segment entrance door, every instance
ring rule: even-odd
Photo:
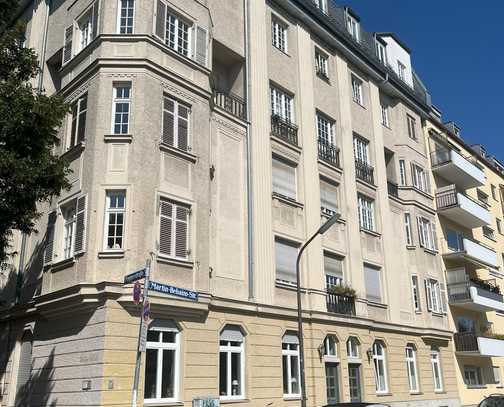
[[[361,389],[360,364],[348,364],[349,375],[349,379],[350,401],[353,402],[362,402]]]
[[[334,404],[340,402],[339,391],[338,363],[325,363],[326,379],[327,404]]]

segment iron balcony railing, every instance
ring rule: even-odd
[[[355,298],[353,297],[344,295],[327,293],[327,308],[328,312],[332,313],[356,316],[355,307]]]
[[[318,155],[319,159],[332,165],[340,169],[339,149],[334,145],[326,140],[319,138],[318,141]]]
[[[458,194],[462,195],[469,200],[474,203],[483,208],[488,210],[488,205],[487,205],[480,201],[478,201],[471,197],[458,190],[454,184],[448,189],[436,193],[436,200],[437,208],[440,209],[450,208],[459,204],[458,199]]]
[[[361,180],[369,184],[375,185],[374,184],[374,168],[368,164],[362,161],[358,160],[355,161],[356,171],[356,177]]]
[[[216,106],[218,106],[227,112],[240,119],[245,120],[246,118],[246,105],[244,100],[238,96],[231,93],[227,93],[220,91],[214,91],[214,102]]]
[[[291,122],[284,119],[277,115],[271,115],[271,132],[274,136],[279,138],[292,145],[298,146],[298,127]]]
[[[463,333],[455,333],[454,336],[455,349],[459,352],[479,352],[477,337],[476,333],[470,332],[465,332]]]
[[[398,198],[399,196],[399,189],[398,184],[394,183],[390,181],[387,181],[388,193],[389,196],[392,196]]]
[[[479,296],[492,300],[500,302],[504,302],[504,296],[499,291],[495,280],[470,280],[470,281],[448,284],[448,290],[449,302],[453,304],[461,302],[466,302],[471,300],[470,288],[475,287]]]

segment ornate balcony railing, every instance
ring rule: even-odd
[[[362,161],[358,160],[355,161],[356,171],[356,177],[361,180],[369,184],[373,184],[374,186],[374,168],[368,164]]]
[[[327,308],[328,312],[339,314],[349,315],[356,316],[355,307],[355,298],[353,297],[344,295],[327,293]]]
[[[298,146],[298,127],[294,124],[281,118],[280,116],[276,115],[271,115],[271,133],[275,136],[292,145]]]
[[[219,91],[214,91],[214,103],[221,108],[232,115],[240,119],[245,120],[246,118],[246,105],[244,100],[238,96],[231,93],[227,93]]]
[[[318,141],[318,155],[319,159],[332,165],[336,167],[340,168],[339,149],[334,145],[326,140],[319,138]]]
[[[394,183],[390,181],[387,181],[388,195],[391,196],[398,198],[399,197],[398,188],[398,184]]]

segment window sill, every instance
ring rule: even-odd
[[[173,401],[161,402],[163,401],[152,401],[144,400],[143,404],[146,405],[154,407],[174,406],[183,406],[184,404],[183,402]]]
[[[389,392],[376,392],[376,396],[379,397],[385,397],[392,396],[393,394]]]
[[[420,391],[410,391],[410,395],[415,396],[423,395],[424,393]]]
[[[158,253],[157,258],[157,262],[186,268],[193,269],[194,263],[191,261],[184,260],[168,257],[164,255]]]
[[[300,395],[292,396],[288,395],[284,395],[282,400],[289,401],[301,400],[301,396]]]
[[[113,251],[111,250],[109,251],[104,251],[98,252],[98,258],[120,258],[124,257],[125,253],[125,251],[123,250],[117,250]]]
[[[302,209],[305,208],[303,204],[291,198],[282,195],[277,193],[272,193],[272,198],[277,200],[285,204]]]
[[[316,72],[316,76],[323,81],[330,85],[331,85],[330,79],[329,76],[320,72]]]
[[[131,143],[134,137],[130,134],[106,134],[108,135],[104,135],[104,141],[105,143],[116,142],[120,142]]]
[[[75,264],[75,256],[72,256],[72,257],[54,262],[47,266],[56,271],[71,267]]]
[[[273,44],[272,43],[272,47],[279,52],[284,55],[290,58],[291,57],[286,51],[282,50]]]
[[[355,104],[359,106],[363,109],[366,110],[366,108],[363,104],[358,101],[354,99],[352,99]]]
[[[429,249],[427,248],[423,248],[424,252],[425,252],[431,255],[437,255],[439,252],[436,250]]]
[[[189,161],[195,164],[198,158],[197,156],[187,151],[182,150],[162,142],[160,142],[159,145],[160,150],[171,153],[172,154]]]
[[[429,193],[431,192],[425,191],[424,191],[413,185],[411,188],[414,191],[427,198],[427,199],[434,200],[434,196]]]
[[[485,385],[467,385],[466,387],[469,389],[484,389],[489,388]]]
[[[388,309],[388,305],[387,304],[379,303],[374,301],[366,300],[368,305],[371,306],[372,306],[377,308]]]
[[[408,250],[415,250],[416,248],[416,246],[412,245],[407,245],[406,248]]]
[[[220,404],[236,404],[241,403],[250,402],[250,400],[245,398],[231,398],[221,397],[220,400]]]
[[[293,144],[288,142],[284,140],[272,133],[270,133],[270,138],[277,143],[299,154],[301,154],[302,148],[297,144]],[[299,160],[299,157],[297,157],[297,160]]]
[[[378,238],[381,237],[381,234],[377,232],[366,229],[361,227],[360,230],[362,232]]]
[[[386,123],[381,123],[383,127],[389,130],[392,130],[390,126],[391,125],[384,124]]]

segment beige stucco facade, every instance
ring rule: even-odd
[[[242,366],[240,397],[221,397],[221,404],[294,406],[300,404],[299,394],[285,394],[282,341],[297,330],[295,286],[279,277],[279,265],[293,260],[279,254],[278,241],[299,248],[329,217],[321,211],[321,180],[337,191],[331,204],[342,217],[324,236],[316,238],[302,257],[301,276],[308,406],[322,406],[328,402],[328,365],[332,365],[333,402],[366,401],[397,405],[459,406],[459,390],[466,405],[474,403],[486,392],[465,393],[458,356],[454,356],[455,309],[444,307],[446,283],[442,233],[438,228],[439,246],[419,242],[417,218],[436,226],[435,177],[424,185],[412,180],[412,168],[430,169],[429,104],[420,84],[413,88],[364,50],[364,30],[357,45],[338,21],[339,11],[330,9],[331,21],[308,0],[275,1],[207,0],[135,1],[132,33],[119,33],[118,9],[123,1],[53,1],[49,10],[44,2],[29,2],[23,15],[27,23],[28,44],[44,56],[43,86],[48,93],[60,93],[70,103],[86,98],[85,137],[72,145],[72,114],[62,127],[60,153],[70,161],[72,189],[51,200],[37,226],[39,233],[25,238],[21,257],[12,258],[13,269],[3,275],[0,340],[2,352],[0,406],[12,406],[26,401],[30,405],[130,405],[140,310],[131,300],[132,285],[122,285],[123,277],[152,259],[151,280],[198,292],[197,302],[151,291],[151,318],[167,332],[175,332],[172,395],[144,400],[146,356],[142,356],[139,405],[190,405],[194,398],[221,396],[220,336],[229,326],[240,327]],[[167,241],[166,216],[162,202],[174,202],[188,211],[182,254],[167,255]],[[166,98],[188,110],[187,147],[167,142]],[[188,26],[188,53],[158,37],[158,17],[163,11]],[[121,241],[112,251],[109,246],[108,195],[116,190],[125,197]],[[343,283],[356,291],[338,308],[327,292],[327,258],[337,259]],[[130,88],[128,131],[120,135],[114,130],[115,88],[122,86]],[[277,131],[271,99],[271,87],[290,97],[291,120]],[[294,197],[278,194],[273,158],[292,168]],[[331,156],[322,154],[317,124],[321,114],[332,126]],[[75,235],[81,238],[71,255],[67,256],[68,209],[76,205]],[[378,389],[373,348],[376,343],[383,345],[384,388]],[[428,307],[424,281],[435,281],[440,303],[436,311]],[[363,225],[359,196],[372,202],[372,226]],[[286,49],[274,47],[273,23],[286,28]],[[411,389],[405,349],[414,349],[416,388]],[[26,358],[26,342],[30,341],[30,379],[25,386],[18,385]],[[83,49],[81,24],[92,9],[91,40]],[[367,146],[365,173],[356,161],[356,138]],[[62,64],[68,44],[62,49],[66,28],[73,29],[72,56]],[[327,57],[326,78],[319,75],[314,57],[320,51]],[[335,338],[337,351],[332,355],[323,355],[326,336]],[[14,304],[15,286],[21,269],[23,277],[23,296]],[[358,342],[358,354],[348,358],[347,343],[350,337]],[[360,101],[356,101],[354,81],[360,83]],[[434,379],[433,358],[437,358],[438,379]],[[500,216],[500,206],[494,203],[491,214]],[[485,170],[489,181],[496,173]]]

